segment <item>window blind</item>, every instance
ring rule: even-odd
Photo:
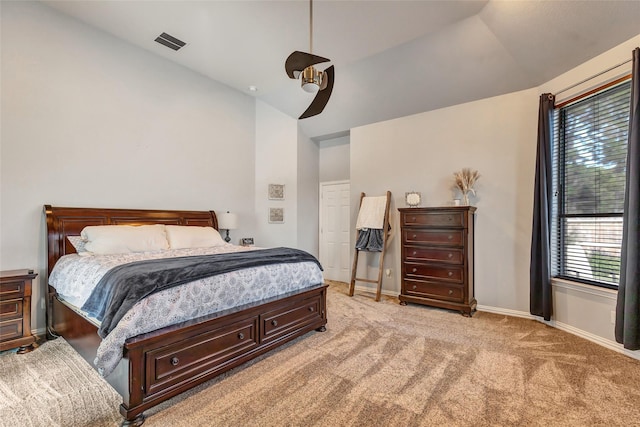
[[[621,84],[556,110],[554,120],[554,167],[553,181],[554,189],[552,258],[554,275],[609,287],[617,287],[619,279],[620,253],[623,213],[630,97],[630,82],[626,81]]]

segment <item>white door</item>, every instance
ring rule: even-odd
[[[351,235],[350,222],[350,181],[334,181],[320,184],[320,211],[319,215],[320,223],[320,261],[324,269],[324,279],[346,282],[350,282],[350,257],[351,253],[350,242]]]

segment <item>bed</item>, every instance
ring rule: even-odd
[[[327,285],[320,281],[304,288],[229,308],[214,313],[180,322],[129,338],[124,342],[122,358],[113,371],[105,379],[122,397],[120,412],[124,418],[122,426],[138,426],[143,423],[145,410],[285,343],[314,330],[324,332],[327,321],[326,308]],[[60,257],[77,252],[68,237],[79,236],[84,227],[100,225],[149,225],[153,224],[218,227],[215,211],[175,211],[53,207],[45,204],[48,245],[48,270],[49,276]],[[98,334],[98,326],[59,296],[55,287],[48,283],[47,327],[49,339],[60,335],[92,366],[102,340]]]

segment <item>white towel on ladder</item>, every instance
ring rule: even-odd
[[[380,196],[376,197],[363,197],[358,215],[356,227],[358,230],[366,228],[378,229],[382,229],[384,225],[384,219],[386,207],[386,196]]]

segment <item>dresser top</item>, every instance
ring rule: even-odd
[[[8,270],[0,271],[0,279],[9,279],[24,278],[28,278],[32,279],[36,277],[37,273],[30,269],[20,269],[18,270]]]
[[[474,206],[435,206],[431,207],[416,207],[398,208],[398,211],[406,213],[407,212],[422,212],[445,211],[468,211],[474,213],[478,209]]]

